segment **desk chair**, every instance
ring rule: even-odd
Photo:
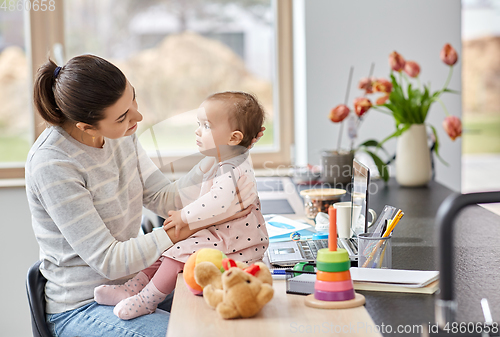
[[[26,285],[27,293],[30,308],[33,337],[53,337],[46,324],[45,309],[46,304],[44,291],[46,282],[47,281],[40,271],[39,267],[42,261],[38,261],[29,268]]]

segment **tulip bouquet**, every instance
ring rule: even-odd
[[[366,114],[374,104],[366,97],[359,97],[354,99],[353,103],[354,111],[352,114],[350,108],[345,104],[338,105],[330,111],[329,118],[333,123],[342,123],[339,134],[339,138],[337,146],[337,153],[340,153],[341,142],[342,138],[343,123],[346,118],[349,124],[348,131],[349,138],[351,139],[351,152],[361,151],[367,153],[373,160],[379,172],[381,178],[386,182],[389,180],[389,173],[384,161],[375,152],[380,148],[384,149],[378,141],[372,139],[365,141],[356,148],[354,148],[354,141],[357,136],[357,130],[362,122]],[[372,87],[376,86],[377,90],[383,90],[381,84],[372,85],[372,81],[370,81],[370,89],[365,93],[372,92]],[[350,86],[350,81],[352,73],[352,68],[349,79],[348,89]],[[363,78],[362,82],[366,80]]]
[[[448,88],[453,71],[453,67],[458,60],[458,55],[451,45],[447,44],[443,47],[440,56],[442,61],[450,67],[449,74],[442,89],[432,92],[429,85],[422,85],[419,80],[420,68],[419,64],[414,61],[407,61],[398,53],[394,51],[389,56],[389,63],[391,67],[390,79],[367,77],[359,81],[358,88],[364,91],[364,95],[355,99],[353,103],[357,129],[367,111],[374,109],[391,115],[395,118],[396,131],[379,143],[375,140],[369,140],[361,144],[354,151],[361,150],[369,154],[374,161],[382,178],[386,181],[389,179],[389,172],[384,162],[377,156],[376,151],[389,139],[400,136],[414,124],[424,124],[430,107],[435,102],[439,102],[442,106],[446,116],[443,122],[443,128],[453,141],[462,134],[461,120],[457,117],[450,115],[440,97],[444,93],[459,93]],[[333,123],[342,123],[348,116],[352,116],[350,108],[345,104],[340,104],[331,110],[329,117]],[[428,125],[432,130],[435,140],[434,150],[439,159],[439,142],[437,132],[433,125]],[[381,94],[373,103],[366,95],[375,93]],[[411,83],[415,79],[418,83]]]
[[[462,126],[459,118],[449,114],[444,104],[440,99],[441,94],[446,93],[460,93],[448,88],[453,72],[453,67],[458,60],[458,54],[450,44],[446,44],[441,50],[440,57],[445,64],[449,66],[449,74],[442,88],[432,93],[429,85],[422,85],[419,78],[420,70],[419,64],[413,61],[406,61],[400,54],[395,51],[389,55],[389,62],[391,69],[390,77],[391,81],[384,79],[364,79],[360,81],[359,87],[365,90],[365,94],[376,92],[381,92],[383,95],[378,98],[373,108],[380,111],[390,114],[394,117],[396,126],[396,131],[381,142],[380,145],[392,138],[400,136],[414,124],[425,124],[429,109],[433,103],[440,102],[446,116],[442,124],[445,131],[453,141],[462,134]],[[439,142],[437,132],[433,125],[427,124],[431,129],[434,135],[435,143],[434,150],[437,156],[442,160],[439,155]],[[417,83],[412,83],[411,79],[415,79]],[[398,79],[394,72],[399,73]]]

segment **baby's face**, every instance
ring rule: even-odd
[[[197,145],[200,152],[208,156],[217,156],[217,152],[216,147],[228,145],[233,131],[230,125],[227,105],[217,100],[212,100],[208,101],[205,101],[201,104],[197,114],[198,123],[199,125],[195,132]]]

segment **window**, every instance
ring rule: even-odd
[[[21,149],[13,151],[17,157],[8,158],[2,151],[2,161],[24,161],[32,142],[46,127],[32,106],[32,85],[36,69],[45,62],[48,54],[59,63],[79,54],[92,53],[105,57],[121,68],[137,90],[140,108],[145,118],[138,133],[144,132],[147,127],[168,120],[170,129],[161,135],[161,159],[166,162],[193,152],[193,135],[197,121],[186,118],[210,92],[226,90],[247,90],[256,94],[267,109],[266,133],[252,151],[253,165],[270,167],[290,163],[290,146],[292,142],[293,106],[291,43],[291,0],[191,0],[187,1],[175,0],[122,1],[114,0],[68,0],[56,2],[55,11],[39,11],[0,13],[0,65],[5,48],[12,34],[17,35],[18,52],[26,50],[32,53],[16,57],[16,75],[23,74],[22,67],[18,67],[23,57],[28,60],[25,66],[25,82],[16,82],[15,97],[21,108],[9,108],[3,103],[0,111],[17,112],[9,123],[19,122],[20,127],[12,128],[12,135]],[[17,162],[14,169],[0,168],[0,178],[23,178],[25,164]],[[155,159],[157,155],[153,145],[146,142],[145,146]],[[2,139],[0,150],[15,147]],[[25,49],[19,36],[28,36],[29,44]],[[10,62],[8,68],[0,67],[0,82],[3,70],[14,70]],[[15,89],[5,87],[2,81],[2,95]],[[22,13],[29,24],[23,25]],[[30,28],[23,33],[24,27]]]
[[[24,15],[23,11],[11,10],[0,10],[0,124],[0,163],[4,166],[11,166],[15,163],[24,162],[32,142],[30,110],[30,98],[28,62],[26,52],[24,36]]]
[[[500,182],[498,178],[497,169],[500,162],[500,97],[498,93],[500,89],[500,69],[498,65],[498,58],[500,54],[500,7],[498,2],[490,0],[462,0],[462,70],[463,126],[465,131],[463,135],[462,176],[462,193],[496,190],[500,189]],[[498,212],[499,206],[488,205],[487,207]]]
[[[168,162],[197,153],[194,134],[197,125],[196,116],[193,112],[210,93],[230,90],[238,90],[252,92],[257,96],[266,110],[265,135],[253,149],[253,158],[262,153],[279,153],[284,145],[280,144],[280,128],[279,117],[276,111],[277,102],[276,87],[276,46],[275,23],[276,11],[271,0],[241,0],[235,1],[211,0],[117,1],[66,0],[65,5],[65,23],[66,59],[85,53],[92,53],[108,59],[122,70],[136,90],[140,110],[144,117],[137,132],[142,145],[153,158],[162,157],[161,162]],[[181,169],[193,164],[188,161]],[[153,127],[154,137],[150,136]]]

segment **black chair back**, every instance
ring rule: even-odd
[[[46,324],[45,309],[46,302],[45,299],[45,285],[47,281],[40,271],[39,268],[41,261],[37,261],[34,265],[31,266],[28,272],[26,285],[27,293],[30,308],[33,337],[53,337]]]

